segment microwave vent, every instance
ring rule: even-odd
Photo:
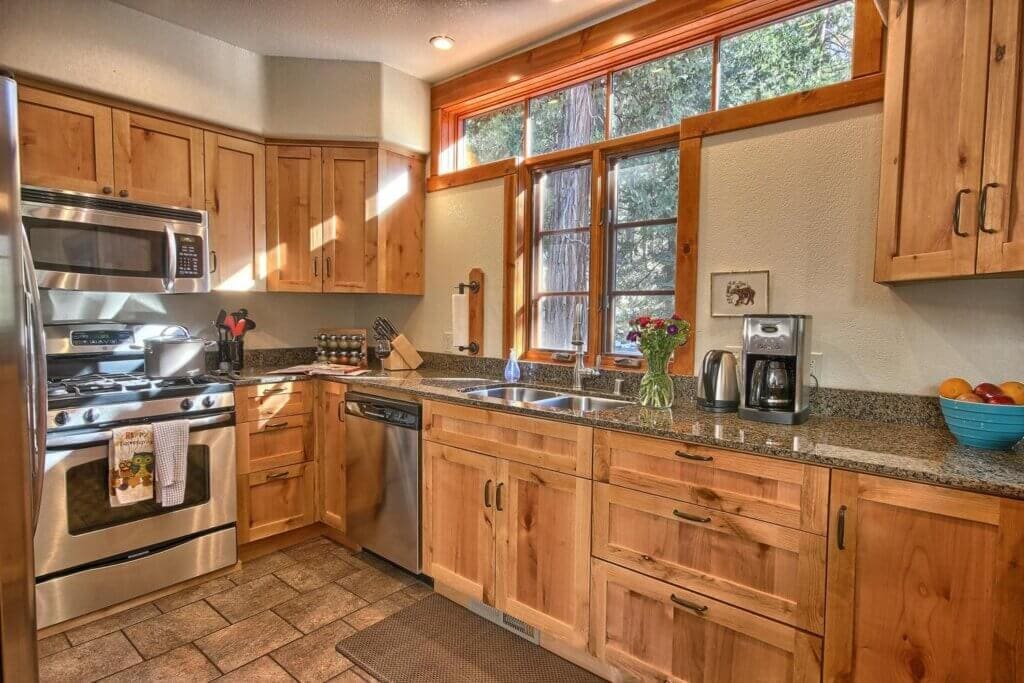
[[[32,187],[23,187],[21,193],[22,201],[42,204],[101,210],[171,220],[175,221],[200,224],[205,221],[201,212],[149,204],[144,204],[87,194],[63,192]]]

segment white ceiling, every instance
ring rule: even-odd
[[[552,36],[575,29],[651,1],[647,0],[114,0],[123,5],[263,55],[381,62],[432,83],[520,50]],[[436,50],[427,43],[430,37],[441,34],[455,38],[455,48],[447,52]]]

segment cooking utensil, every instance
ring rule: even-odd
[[[146,376],[152,379],[178,379],[196,377],[206,373],[206,347],[217,345],[202,338],[191,336],[186,328],[175,326],[165,328],[163,335],[144,340],[144,363]],[[166,333],[174,328],[183,334],[171,335]]]

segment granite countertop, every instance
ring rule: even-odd
[[[386,388],[426,398],[611,429],[640,433],[691,443],[735,449],[763,455],[1014,498],[1024,499],[1024,440],[1008,452],[961,447],[945,428],[910,426],[833,417],[813,417],[801,426],[785,426],[742,420],[735,414],[714,414],[698,411],[692,399],[678,399],[672,410],[650,411],[633,404],[608,410],[579,414],[568,410],[531,407],[524,404],[508,404],[498,399],[466,397],[465,389],[504,383],[496,378],[461,376],[458,371],[447,368],[399,372],[375,371],[359,377],[320,377],[350,385]],[[292,376],[266,375],[266,369],[255,368],[244,373],[239,384],[291,380]]]

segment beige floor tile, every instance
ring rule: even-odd
[[[124,629],[125,634],[146,660],[218,630],[229,626],[228,622],[204,601],[198,601]]]
[[[309,633],[350,613],[366,606],[368,602],[349,592],[335,583],[329,583],[322,587],[300,595],[273,608],[275,612],[304,633]]]
[[[402,609],[414,603],[413,599],[399,592],[384,598],[345,617],[345,621],[358,630],[362,630],[376,623]]]
[[[154,603],[162,612],[168,612],[207,597],[233,588],[235,584],[226,577],[221,577],[177,592],[155,601]]]
[[[377,683],[377,679],[372,676],[357,666],[354,666],[337,677],[330,679],[329,683]]]
[[[68,631],[65,634],[72,645],[78,645],[89,640],[120,630],[125,627],[159,615],[160,611],[150,602],[140,606],[108,616]]]
[[[228,576],[238,586],[283,568],[296,562],[292,558],[280,552],[274,552],[243,563],[241,570]]]
[[[120,672],[109,678],[104,679],[104,683],[176,683],[186,681],[190,683],[205,683],[213,680],[222,674],[194,645],[188,644],[169,651],[153,659],[148,660]]]
[[[366,569],[342,578],[337,581],[339,585],[371,603],[379,600],[395,592],[404,588],[406,584],[376,569]]]
[[[332,552],[325,552],[275,572],[276,576],[300,592],[307,592],[353,573],[358,570],[345,560]]]
[[[204,637],[194,643],[208,656],[220,670],[226,673],[242,666],[302,636],[302,634],[273,612],[267,611]]]
[[[352,666],[352,662],[338,652],[335,647],[339,641],[355,632],[345,621],[336,621],[273,652],[271,656],[293,676],[303,683],[319,683],[339,674]]]
[[[232,623],[236,623],[256,614],[269,609],[298,595],[298,593],[272,574],[264,576],[224,592],[211,596],[207,600],[213,607]]]
[[[337,546],[334,542],[322,536],[307,540],[284,549],[281,552],[286,555],[297,561],[302,561],[326,553],[332,552]]]
[[[67,638],[62,632],[61,633],[42,639],[37,642],[37,655],[39,659],[46,657],[69,648],[71,646]]]
[[[419,581],[415,581],[414,583],[402,590],[402,593],[414,601],[418,601],[430,595],[434,592],[430,586]]]
[[[40,683],[90,683],[139,663],[142,659],[122,633],[116,632],[88,641],[81,645],[64,650],[41,660],[39,673]]]
[[[218,680],[218,683],[293,683],[294,679],[276,662],[269,656],[263,656],[236,670],[227,674]]]

